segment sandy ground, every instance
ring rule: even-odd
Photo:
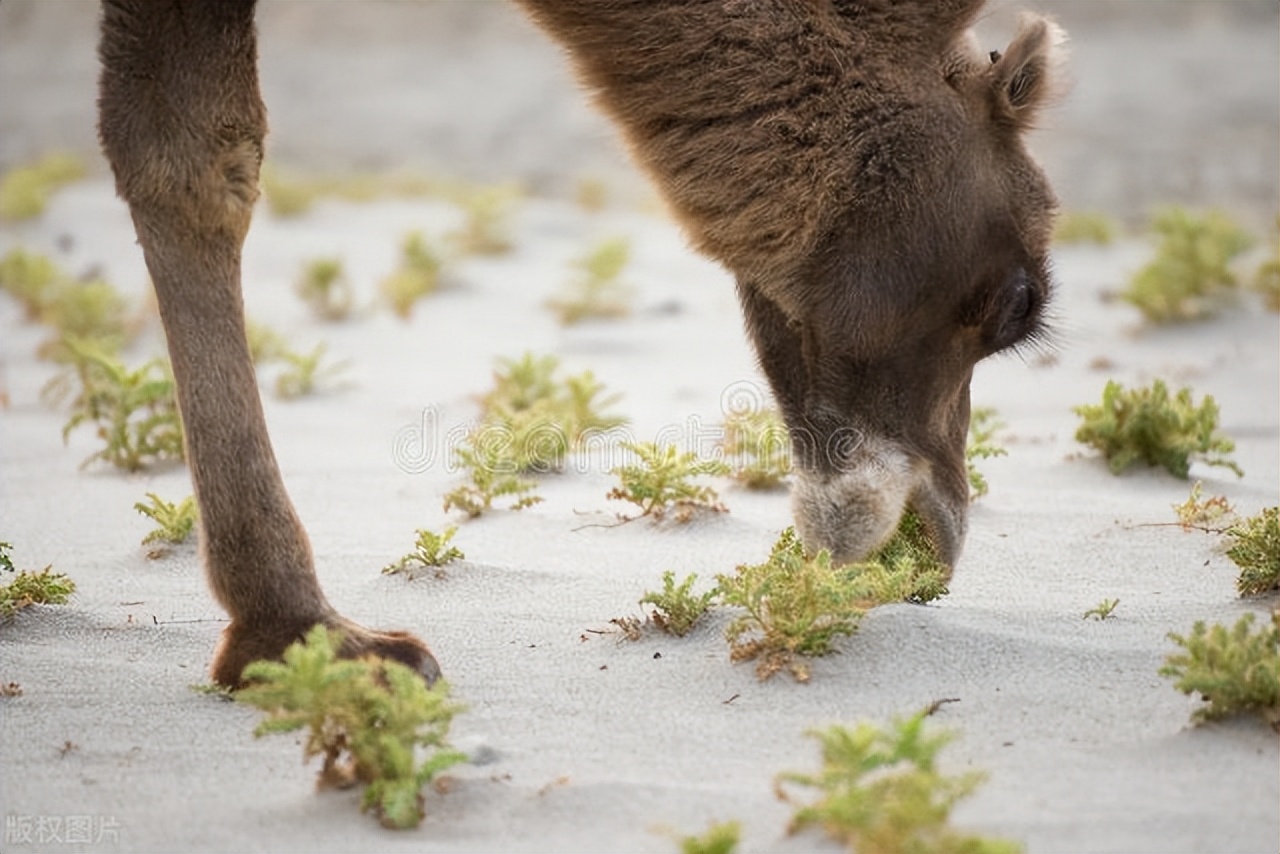
[[[1031,852],[1275,851],[1280,828],[1277,737],[1253,720],[1191,728],[1195,705],[1155,673],[1171,647],[1165,633],[1275,605],[1236,598],[1233,568],[1210,537],[1165,526],[1189,484],[1151,470],[1116,477],[1073,442],[1073,405],[1097,400],[1107,377],[1133,384],[1161,376],[1216,398],[1245,477],[1197,465],[1191,474],[1250,514],[1276,502],[1280,487],[1280,336],[1275,317],[1244,307],[1206,325],[1143,332],[1132,309],[1102,300],[1150,253],[1143,241],[1058,252],[1057,358],[1003,357],[978,366],[973,402],[1000,410],[1010,454],[984,464],[992,492],[975,504],[967,547],[949,596],[933,605],[879,608],[834,656],[816,661],[812,683],[757,682],[750,666],[729,664],[722,613],[687,639],[623,643],[597,633],[670,570],[709,577],[763,557],[790,515],[786,493],[754,494],[718,482],[730,513],[681,526],[581,527],[611,518],[609,455],[602,453],[543,483],[544,503],[521,513],[497,512],[461,526],[457,539],[468,559],[439,579],[383,577],[378,568],[408,550],[415,528],[447,525],[439,498],[460,479],[447,463],[451,438],[473,418],[495,356],[554,352],[571,372],[589,368],[620,393],[632,436],[708,446],[726,401],[750,398],[764,388],[741,330],[729,278],[691,253],[669,222],[620,207],[595,215],[550,199],[520,206],[511,256],[458,263],[453,288],[431,299],[408,325],[380,311],[337,326],[315,322],[288,288],[303,259],[340,254],[367,302],[409,228],[439,236],[459,221],[445,202],[324,203],[297,221],[260,215],[245,251],[248,312],[304,347],[324,339],[335,356],[351,360],[347,386],[294,403],[276,400],[264,373],[267,414],[287,483],[312,536],[323,585],[345,613],[372,624],[410,628],[427,637],[468,710],[454,731],[480,762],[459,768],[450,793],[430,796],[422,829],[394,835],[357,813],[354,793],[315,794],[295,738],[253,739],[256,712],[194,693],[224,618],[206,592],[192,547],[152,561],[138,543],[150,526],[131,507],[150,490],[175,499],[190,490],[182,467],[130,476],[78,465],[96,446],[86,429],[61,442],[63,415],[38,402],[53,369],[32,357],[43,331],[20,323],[16,306],[0,302],[0,362],[12,403],[0,413],[0,529],[22,567],[55,566],[80,584],[70,607],[31,609],[0,629],[0,681],[21,683],[24,696],[1,700],[0,794],[6,821],[4,850],[407,850],[666,851],[713,820],[741,819],[745,852],[830,849],[818,836],[786,837],[789,809],[772,795],[774,774],[817,767],[808,727],[907,714],[938,698],[958,698],[934,718],[961,736],[944,754],[948,771],[986,769],[989,780],[955,815],[965,827],[1022,840]],[[3,228],[0,254],[16,244],[51,254],[75,274],[94,268],[139,299],[146,281],[126,211],[101,178],[65,189],[39,222]],[[565,280],[567,261],[607,235],[629,236],[637,257],[626,275],[641,295],[629,320],[563,330],[541,304]],[[1209,13],[1183,22],[1275,44],[1275,28]],[[1249,170],[1274,151],[1275,135],[1202,157]],[[1103,598],[1120,598],[1114,617],[1100,623],[1081,616]],[[268,20],[284,19],[311,4],[268,4]],[[36,12],[5,0],[0,25],[13,21]],[[1132,19],[1091,24],[1118,41]],[[159,352],[154,328],[129,357]],[[0,56],[6,88],[16,67],[7,48]],[[1233,69],[1261,60],[1243,51],[1229,53]],[[1244,190],[1227,200],[1254,211]],[[1098,170],[1119,168],[1095,153]]]

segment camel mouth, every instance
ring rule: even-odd
[[[886,544],[896,532],[909,498],[916,489],[919,476],[918,467],[896,445],[886,442],[866,442],[855,457],[837,472],[822,472],[802,467],[797,470],[792,492],[793,515],[798,532],[807,549],[813,552],[826,549],[837,563],[852,563],[866,560]]]
[[[868,448],[840,472],[826,473],[798,468],[792,491],[793,514],[798,532],[808,551],[828,550],[836,563],[857,563],[907,549],[928,562],[946,567],[948,574],[958,558],[965,531],[967,500],[960,506],[943,494],[932,480],[928,463],[912,458],[891,442],[882,442]]]

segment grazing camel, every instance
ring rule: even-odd
[[[981,54],[967,32],[983,0],[518,0],[563,47],[678,215],[696,246],[734,274],[749,334],[790,430],[796,463],[794,518],[808,548],[829,548],[837,560],[858,560],[886,541],[909,506],[922,518],[944,562],[955,563],[964,538],[968,498],[964,454],[973,364],[1036,335],[1051,290],[1047,256],[1055,199],[1020,139],[1051,92],[1057,28],[1029,15],[1005,53]],[[235,687],[245,663],[278,655],[317,622],[344,630],[346,656],[370,652],[404,662],[432,681],[440,671],[427,646],[410,633],[369,630],[340,616],[319,588],[308,539],[285,490],[265,425],[241,313],[240,254],[256,198],[267,120],[257,80],[253,0],[103,0],[99,136],[143,249],[166,331],[200,516],[202,558],[213,593],[231,616],[211,668],[214,681]]]

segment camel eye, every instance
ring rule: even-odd
[[[1024,322],[1030,317],[1033,307],[1033,302],[1030,284],[1023,272],[1015,278],[1006,311],[1006,317],[1013,322]]]
[[[1012,346],[1035,333],[1038,317],[1038,298],[1032,279],[1025,269],[1019,267],[1005,281],[988,311],[984,325],[986,329],[985,339],[990,352],[995,352]]]

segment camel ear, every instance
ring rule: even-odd
[[[1031,126],[1039,109],[1063,93],[1065,87],[1061,67],[1065,60],[1065,33],[1056,24],[1040,16],[1024,14],[1017,33],[1004,54],[991,52],[992,64],[988,73],[993,96],[995,115],[1021,129]]]

